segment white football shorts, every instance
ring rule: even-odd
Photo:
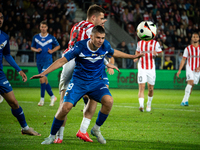
[[[143,69],[139,68],[141,69],[138,69],[138,74],[137,78],[138,84],[142,83],[146,83],[147,82],[151,85],[155,85],[155,81],[156,77],[155,70],[154,68],[150,70]]]
[[[191,80],[192,80],[195,82],[193,83],[197,85],[200,79],[200,72],[198,72],[192,71],[189,65],[186,65],[186,81]]]
[[[59,88],[59,92],[60,92],[65,89],[66,90],[70,81],[72,77],[73,72],[75,67],[75,59],[73,59],[71,60],[65,64],[63,66],[62,72],[60,78]]]

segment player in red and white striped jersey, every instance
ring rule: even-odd
[[[193,33],[192,36],[191,40],[192,44],[186,47],[184,51],[183,57],[181,61],[179,69],[177,73],[177,76],[178,78],[184,65],[187,58],[186,71],[186,77],[187,85],[185,89],[185,94],[183,99],[181,103],[181,106],[188,106],[189,104],[188,102],[190,94],[191,94],[194,84],[198,84],[198,83],[200,79],[200,71],[199,73],[200,67],[200,49],[199,40],[199,36],[197,33]]]
[[[160,44],[156,41],[155,40],[145,41],[142,40],[138,42],[136,50],[136,54],[145,53],[145,56],[144,56],[139,59],[138,66],[138,76],[139,92],[138,97],[139,95],[139,102],[140,106],[139,109],[142,113],[144,110],[144,96],[145,84],[147,81],[148,85],[148,100],[147,104],[146,111],[151,111],[151,104],[153,97],[153,91],[155,83],[156,76],[155,71],[155,64],[154,57],[163,51],[162,50],[160,47]],[[136,62],[137,60],[135,59],[134,61]]]

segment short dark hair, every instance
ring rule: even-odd
[[[47,22],[45,21],[43,21],[39,24],[42,25],[42,24],[48,26]]]
[[[87,11],[87,16],[89,19],[92,15],[96,15],[96,16],[100,14],[98,13],[102,13],[101,12],[105,14],[105,10],[101,7],[95,4],[94,4],[90,6]]]
[[[92,30],[92,34],[93,32],[94,34],[98,32],[102,34],[105,33],[105,30],[102,26],[98,25],[96,26],[94,26]]]

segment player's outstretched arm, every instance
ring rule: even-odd
[[[183,57],[181,61],[179,69],[177,73],[177,76],[178,78],[184,65],[186,60],[187,59]]]
[[[32,76],[30,79],[35,79],[44,77],[45,75],[61,67],[66,63],[69,61],[64,57],[61,58],[57,60],[51,65],[43,72],[37,75]]]
[[[113,75],[114,74],[114,70],[111,68],[107,68],[107,72],[111,75]],[[109,60],[110,65],[111,64],[115,64],[115,61],[114,57],[111,57]]]
[[[124,53],[118,50],[114,49],[114,52],[113,57],[124,58],[134,59],[139,58],[144,56],[144,54],[143,53],[135,55],[132,55]]]
[[[21,70],[22,71],[19,71],[20,76],[21,76],[23,81],[26,82],[27,81],[27,77],[25,73]]]
[[[33,47],[31,47],[31,51],[39,53],[41,51],[43,50],[40,48],[37,49]]]

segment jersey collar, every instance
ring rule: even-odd
[[[41,38],[45,38],[50,34],[46,33],[48,34],[44,37],[43,37],[40,32],[39,35]]]

